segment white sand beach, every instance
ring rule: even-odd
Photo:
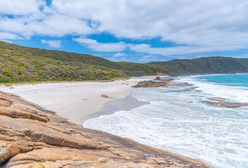
[[[21,84],[9,86],[1,85],[0,87],[0,91],[11,93],[17,95],[26,100],[42,107],[48,110],[54,111],[59,115],[75,123],[82,124],[82,122],[86,117],[91,115],[99,111],[105,103],[118,99],[126,97],[129,93],[131,86],[135,85],[139,81],[144,78],[132,78],[128,80],[118,80],[110,82],[75,82],[53,83],[25,84]]]

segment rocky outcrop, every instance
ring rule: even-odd
[[[237,108],[245,106],[247,107],[248,105],[248,103],[233,102],[224,98],[216,97],[211,97],[207,98],[207,100],[203,100],[202,102],[213,105],[218,107],[233,108]]]
[[[135,86],[132,87],[139,88],[153,88],[164,87],[168,87],[172,84],[172,80],[150,80],[148,81],[142,81],[138,82]]]
[[[122,138],[105,133],[97,131],[86,129],[78,125],[71,123],[64,119],[52,113],[30,104],[22,100],[15,96],[0,93],[0,167],[9,168],[87,168],[91,167],[102,168],[143,168],[186,167],[194,168],[207,167],[200,162],[143,145],[142,145],[131,140]]]

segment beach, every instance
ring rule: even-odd
[[[84,128],[82,126],[69,122],[64,118],[49,112],[13,95],[0,92],[0,168],[19,167],[17,168],[38,167],[46,168],[63,167],[71,168],[80,167],[106,167],[110,168],[123,167],[154,167],[158,168],[171,167],[188,167],[207,168],[208,166],[197,160],[195,160],[141,144],[129,139],[124,138],[90,129]]]
[[[247,129],[248,89],[246,79],[248,75],[244,74],[236,74],[232,75],[212,75],[175,77],[170,84],[162,87],[150,87],[132,88],[139,82],[155,78],[153,77],[130,78],[129,80],[120,80],[105,82],[73,82],[53,83],[23,84],[8,86],[0,86],[0,91],[11,93],[41,107],[54,112],[59,116],[63,117],[74,123],[80,124],[83,128],[96,130],[125,138],[132,139],[140,143],[205,162],[213,167],[240,168],[247,167],[247,151],[248,145],[246,141],[248,136]]]
[[[109,115],[103,115],[99,117],[90,119],[84,122],[84,127],[98,130],[134,140],[144,144],[202,161],[213,167],[220,168],[247,168],[248,146],[247,140],[248,136],[248,119],[247,115],[248,107],[248,87],[247,83],[248,75],[244,74],[230,74],[228,75],[214,75],[174,77],[173,84],[168,87],[150,88],[139,88],[131,90],[131,95],[140,101],[149,103],[129,110],[120,110]]]
[[[132,78],[127,80],[120,80],[104,82],[99,81],[97,82],[71,82],[49,83],[25,84],[20,84],[8,86],[4,85],[0,85],[0,91],[13,94],[19,96],[27,101],[46,109],[52,111],[56,112],[56,114],[65,118],[74,123],[81,124],[87,119],[97,113],[100,114],[99,111],[103,108],[105,109],[104,105],[105,103],[124,98],[129,95],[129,92],[133,85],[134,85],[139,81],[145,78]],[[132,108],[131,106],[135,107],[140,104],[132,100],[133,103],[125,103],[127,104],[120,103],[116,111],[127,108]],[[114,112],[115,108],[110,111]],[[128,100],[131,98],[127,98]]]

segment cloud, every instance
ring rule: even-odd
[[[42,16],[36,16],[24,18],[10,19],[12,18],[4,18],[0,19],[0,30],[8,32],[12,32],[17,33],[22,37],[28,39],[32,36],[35,35],[39,35],[55,37],[62,37],[66,35],[82,35],[89,34],[93,33],[93,31],[87,24],[85,20],[81,20],[76,18],[71,18],[67,16],[63,15],[55,14],[50,15],[50,14],[46,16],[40,15]]]
[[[141,57],[139,60],[139,62],[141,62],[145,63],[153,61],[157,59],[157,57],[152,55],[148,55]]]
[[[41,0],[1,0],[0,3],[0,14],[17,15],[26,15],[34,13],[39,11],[40,6],[44,5]]]
[[[62,42],[59,40],[41,40],[41,43],[45,44],[53,48],[60,48],[62,46]]]
[[[0,0],[0,32],[13,34],[19,38],[28,39],[33,36],[37,35],[55,37],[62,37],[68,35],[82,36],[87,37],[87,35],[105,33],[111,34],[118,38],[141,40],[157,38],[164,42],[171,42],[177,45],[173,47],[155,47],[150,44],[132,44],[128,45],[121,42],[117,43],[101,43],[89,38],[79,38],[74,40],[93,50],[101,52],[120,52],[129,47],[132,51],[150,54],[156,54],[164,56],[219,51],[231,51],[242,49],[246,49],[248,45],[248,0],[213,0],[205,1],[185,0],[155,0],[151,1],[141,0],[132,1],[128,0],[73,0],[73,4],[70,0],[53,0],[51,5],[47,6],[43,0]],[[7,15],[13,15],[13,17],[7,17]]]
[[[99,32],[109,32],[117,37],[133,39],[148,39],[157,37],[164,41],[169,41],[178,44],[182,44],[189,47],[176,47],[173,49],[150,48],[149,50],[162,55],[179,52],[178,53],[202,52],[206,51],[233,50],[245,48],[247,47],[248,25],[248,1],[244,0],[227,0],[205,1],[183,0],[155,0],[151,3],[150,1],[107,0],[103,1],[98,0],[86,1],[75,0],[73,4],[66,0],[61,0],[59,1],[54,1],[54,7],[58,12],[72,17],[81,18],[86,18],[94,21],[98,23],[97,30]]]
[[[118,52],[123,51],[126,47],[125,43],[121,42],[117,43],[100,43],[97,41],[92,39],[82,38],[77,38],[73,40],[95,51],[102,52]]]
[[[165,47],[152,47],[151,45],[147,44],[130,44],[129,47],[130,50],[141,53],[145,53],[159,55],[166,55],[168,56],[173,55],[175,56],[185,54],[192,54],[208,52],[215,51],[227,51],[234,50],[235,48],[235,46],[231,47],[232,48],[227,47],[209,46],[210,47],[196,46],[183,46]],[[238,46],[237,48],[239,48]]]
[[[85,20],[81,20],[76,18],[72,18],[68,17],[69,16],[55,14],[55,15],[48,16],[41,21],[39,22],[35,22],[32,24],[28,25],[30,30],[35,34],[45,35],[52,36],[61,37],[67,35],[80,35],[89,34],[93,33],[92,29],[88,26]]]
[[[16,34],[3,32],[0,32],[0,40],[6,41],[9,40],[15,40],[19,38]]]
[[[113,55],[114,58],[118,58],[126,56],[128,56],[124,53],[117,53]]]

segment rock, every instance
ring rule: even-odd
[[[5,96],[1,97],[0,98],[0,106],[8,107],[12,105],[13,102],[5,97]]]
[[[156,76],[155,79],[156,80],[161,80],[161,77],[160,76]]]
[[[121,138],[116,136],[101,132],[83,128],[80,126],[69,122],[65,119],[45,110],[28,103],[15,96],[6,94],[0,92],[0,167],[9,168],[57,168],[61,167],[66,168],[87,168],[92,167],[101,168],[129,168],[157,168],[174,167],[203,168],[208,167],[201,162],[143,145],[128,139]]]
[[[139,88],[151,88],[164,87],[168,87],[172,84],[172,80],[150,80],[148,81],[143,81],[139,82],[134,86],[132,87]]]
[[[214,97],[209,97],[211,98],[207,98],[207,100],[202,100],[202,102],[213,105],[218,107],[233,108],[237,108],[245,106],[248,106],[248,103],[233,102],[229,100],[224,99],[226,98]]]
[[[7,160],[11,158],[21,152],[20,151],[20,150],[18,146],[14,144],[9,144],[5,142],[1,142],[0,140],[0,165],[6,161]]]
[[[109,99],[111,99],[113,98],[107,95],[103,94],[102,93],[101,97]]]

